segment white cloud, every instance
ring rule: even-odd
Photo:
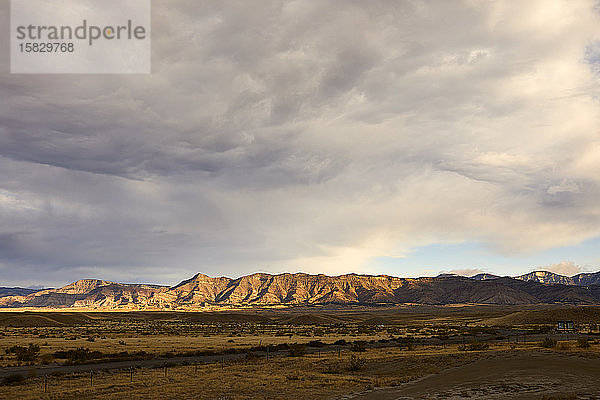
[[[585,269],[571,261],[564,261],[559,263],[550,265],[543,267],[543,269],[548,271],[567,276],[572,276],[584,272]]]
[[[439,273],[445,273],[454,274],[462,276],[471,277],[478,274],[486,273],[488,272],[484,270],[479,268],[464,268],[460,269],[454,269],[447,271],[442,271]]]

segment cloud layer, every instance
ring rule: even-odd
[[[260,7],[246,2],[153,2],[153,74],[145,76],[9,75],[7,58],[0,59],[0,273],[6,282],[58,283],[86,276],[172,283],[195,272],[234,276],[258,270],[339,273],[351,271],[379,272],[365,266],[373,257],[402,256],[415,247],[437,242],[479,241],[501,254],[523,254],[579,242],[600,235],[600,121],[597,44],[600,39],[600,20],[592,1],[541,1],[519,2],[345,2],[263,1]],[[4,2],[0,10],[2,22],[9,19]]]

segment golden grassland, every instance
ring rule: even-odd
[[[132,353],[142,351],[154,356],[158,356],[169,352],[177,354],[192,351],[206,351],[218,353],[225,349],[244,350],[261,345],[265,346],[292,343],[305,344],[313,340],[319,340],[325,343],[333,343],[338,340],[354,341],[361,340],[366,341],[379,340],[390,336],[384,333],[379,334],[349,335],[325,335],[308,337],[295,335],[287,336],[258,336],[254,335],[230,337],[226,336],[213,336],[209,337],[164,335],[142,336],[134,336],[130,334],[118,334],[96,338],[92,343],[87,338],[78,336],[53,337],[41,339],[32,335],[14,335],[0,336],[0,351],[12,346],[26,346],[32,343],[40,346],[40,355],[39,359],[43,359],[57,351],[81,348],[86,348],[92,351],[111,352],[115,353],[125,351]],[[28,363],[18,363],[14,357],[0,353],[0,367],[23,365]]]
[[[136,369],[131,377],[131,371],[118,371],[96,372],[91,383],[89,373],[55,376],[49,376],[47,383],[47,392],[44,394],[44,378],[36,375],[35,369],[31,369],[31,377],[22,384],[0,387],[0,397],[10,399],[113,399],[117,398],[140,399],[313,399],[328,399],[381,387],[397,386],[415,379],[484,358],[492,358],[512,352],[555,352],[571,356],[600,357],[600,345],[594,343],[588,349],[579,349],[576,342],[563,342],[555,349],[543,349],[537,344],[492,344],[488,350],[468,352],[460,351],[458,346],[420,346],[412,350],[397,347],[370,349],[363,353],[343,352],[339,358],[337,353],[312,354],[299,357],[275,357],[268,361],[262,358],[213,364],[180,366],[168,368],[165,376],[165,369]]]
[[[566,357],[600,358],[600,345],[593,334],[589,336],[590,347],[580,348],[577,342],[564,340],[569,336],[552,334],[555,318],[574,317],[596,325],[598,309],[545,309],[530,311],[512,307],[454,307],[415,307],[414,309],[346,310],[310,314],[305,310],[276,313],[269,311],[258,313],[76,313],[65,312],[45,313],[0,313],[0,367],[14,368],[27,379],[0,387],[0,399],[71,399],[83,397],[97,399],[328,399],[382,387],[396,387],[410,381],[483,359],[499,360],[508,354],[551,353]],[[237,351],[242,357],[249,348],[318,341],[329,344],[339,340],[371,342],[364,352],[352,352],[350,345],[341,347],[341,358],[335,350],[294,357],[279,354],[266,361],[264,352],[234,361],[212,364],[169,366],[166,371],[161,368],[139,367],[145,358],[127,358],[137,368],[130,370],[95,371],[91,380],[85,366],[73,368],[78,372],[44,376],[42,364],[67,363],[55,353],[82,348],[104,354],[146,352],[149,360],[170,353],[175,356],[191,352],[215,353]],[[14,353],[4,351],[14,346],[27,346],[31,343],[40,347],[40,353],[31,361],[19,361]],[[544,337],[546,332],[557,337],[560,343],[545,349],[538,340],[525,343],[515,341]],[[471,347],[456,343],[486,340],[486,346]],[[491,319],[502,322],[503,327],[486,325]]]

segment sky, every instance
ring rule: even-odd
[[[174,284],[199,272],[212,276],[237,277],[254,272],[361,273],[416,277],[449,272],[469,275],[481,271],[510,276],[542,268],[569,275],[600,269],[600,5],[593,1],[564,0],[516,1],[177,1],[152,1],[152,73],[135,75],[11,75],[8,56],[0,59],[0,286],[58,286],[82,278]],[[9,2],[0,2],[0,53],[9,54]]]

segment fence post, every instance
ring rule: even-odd
[[[222,356],[221,359],[221,367],[223,371],[224,368],[224,356]]]
[[[341,348],[342,347],[338,346],[338,358],[341,358]]]
[[[93,386],[93,370],[90,370],[90,386]]]
[[[269,347],[267,347],[266,350],[266,360],[269,361]]]
[[[47,375],[44,375],[44,393],[48,392],[47,391]]]
[[[132,365],[130,368],[130,382],[133,382],[134,367]]]

